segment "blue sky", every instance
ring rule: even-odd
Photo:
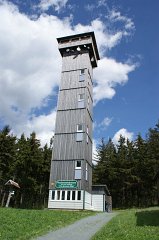
[[[159,69],[158,65],[159,61],[159,30],[158,26],[159,18],[159,0],[131,0],[127,1],[121,0],[83,0],[79,1],[75,0],[31,0],[21,1],[19,0],[5,1],[0,0],[0,107],[0,127],[9,124],[14,134],[19,136],[24,132],[27,136],[33,131],[37,132],[37,137],[41,139],[42,144],[49,141],[54,132],[58,88],[60,80],[60,73],[62,60],[57,48],[56,38],[68,35],[90,31],[94,31],[95,33],[101,59],[98,63],[98,68],[94,70],[94,141],[96,145],[103,136],[107,140],[110,136],[116,144],[120,134],[131,140],[135,139],[137,134],[141,133],[144,138],[149,128],[154,127],[159,118],[158,114],[159,96]]]

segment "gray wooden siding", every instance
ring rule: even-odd
[[[78,189],[84,189],[88,191],[89,192],[91,192],[92,178],[92,168],[89,164],[88,167],[88,180],[86,180],[86,161],[84,160],[80,160],[82,161],[81,174],[81,178],[80,180],[75,179],[75,160],[71,160],[57,161],[53,160],[52,163],[53,163],[51,166],[50,185],[49,189],[55,189],[55,182],[59,180],[77,180],[78,184]]]
[[[77,131],[77,124],[82,124],[83,126],[83,132],[87,133],[87,125],[88,127],[89,132],[89,136],[92,140],[92,121],[87,110],[85,109],[79,109],[77,110],[59,111],[57,111],[56,121],[55,128],[55,132],[56,134],[69,133],[76,133]],[[56,136],[55,137],[56,139]]]
[[[90,73],[92,73],[92,68],[90,59],[89,54],[90,53],[84,53],[80,54],[68,56],[63,57],[62,72],[75,70],[79,69],[83,69],[85,68],[89,69]]]
[[[83,87],[85,88],[79,88],[67,90],[64,90],[59,92],[58,105],[58,110],[74,109],[78,109],[79,95],[80,94],[84,94],[84,107],[88,107],[91,115],[92,115],[92,102],[93,104],[90,93],[87,88]],[[88,96],[89,98],[89,106],[88,103]]]
[[[84,141],[80,142],[76,142],[76,134],[65,134],[61,135],[56,135],[55,139],[54,140],[53,158],[53,159],[58,160],[78,159],[84,159],[85,157],[85,153],[83,149],[84,147]]]

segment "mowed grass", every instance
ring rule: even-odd
[[[149,209],[135,210],[136,209],[122,211],[98,232],[96,234],[92,239],[93,240],[159,240],[159,208],[147,208]]]
[[[95,213],[87,211],[65,211],[55,210],[57,211],[49,210],[29,210],[8,208],[0,208],[0,239],[5,240],[10,239],[15,240],[22,240],[31,239],[34,237],[42,235],[51,230],[55,230],[62,227],[72,223],[84,217],[91,216],[89,215],[94,215]]]

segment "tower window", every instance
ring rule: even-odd
[[[81,81],[85,81],[85,69],[81,69],[80,72],[79,79],[80,83]]]
[[[81,170],[82,164],[81,160],[77,160],[75,163],[75,179],[81,179]]]
[[[83,125],[82,124],[78,124],[77,127],[77,132],[83,132]]]
[[[77,126],[77,130],[76,141],[83,141],[83,125],[82,124],[78,124]]]
[[[84,94],[79,94],[78,97],[78,108],[84,108]]]
[[[86,132],[87,136],[86,134],[86,140],[88,144],[88,137],[89,129],[87,125],[87,134]]]
[[[82,160],[77,160],[75,164],[75,169],[81,169],[81,164],[82,166],[81,161]]]
[[[88,163],[86,161],[86,181],[88,181]]]
[[[75,179],[81,179],[81,175],[82,161],[81,160],[77,160],[75,163]]]
[[[84,74],[85,73],[85,69],[81,69],[80,72],[80,74]]]
[[[89,95],[87,99],[87,100],[89,106]]]
[[[79,93],[78,100],[79,101],[83,101],[84,99],[84,93],[80,94]]]

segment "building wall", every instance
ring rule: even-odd
[[[81,191],[81,199],[79,200],[77,200],[77,194],[78,190],[76,190],[76,196],[75,200],[66,200],[66,196],[67,197],[65,194],[65,200],[56,200],[58,199],[52,200],[52,189],[51,191],[50,189],[49,194],[48,208],[59,209],[83,209],[97,211],[105,211],[105,196],[103,195],[93,195],[86,191]],[[59,191],[62,192],[62,191],[63,190]]]
[[[81,54],[68,56],[66,54],[63,58],[61,81],[58,99],[57,111],[54,140],[53,155],[51,166],[50,183],[50,189],[53,188],[53,183],[58,180],[73,180],[75,176],[75,164],[76,160],[82,160],[81,176],[81,180],[77,180],[79,188],[91,192],[92,178],[92,108],[93,104],[92,93],[92,68],[90,60],[89,52]],[[83,124],[83,129],[82,133],[83,135],[83,141],[77,141],[77,124]],[[84,94],[84,101],[83,106],[79,105],[79,94]],[[84,71],[82,82],[80,77],[82,68]],[[88,164],[87,169],[86,168],[86,163]]]
[[[50,190],[49,193],[49,195],[48,208],[57,209],[83,209],[84,205],[83,204],[83,191],[81,191],[81,200],[77,200],[77,198],[76,196],[76,200],[52,200],[52,190]]]
[[[103,205],[105,204],[105,200],[104,197],[106,196],[102,195],[92,194],[92,203],[94,211],[103,211],[104,209],[102,208],[106,206]]]

